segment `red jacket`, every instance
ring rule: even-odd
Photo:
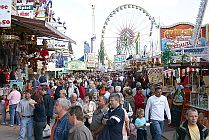
[[[84,86],[80,86],[79,89],[80,97],[83,101],[85,94],[85,91],[86,93]]]
[[[145,107],[144,103],[145,97],[142,92],[143,91],[138,90],[136,93],[136,95],[134,97],[135,111],[140,108],[144,109]]]

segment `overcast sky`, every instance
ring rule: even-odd
[[[77,59],[83,54],[83,47],[84,41],[88,41],[90,44],[90,39],[92,35],[92,12],[91,5],[92,1],[95,3],[95,23],[96,41],[95,43],[98,49],[101,40],[100,38],[103,25],[106,19],[111,12],[116,8],[121,5],[126,4],[134,4],[143,7],[151,16],[155,18],[156,21],[162,25],[169,25],[173,24],[177,22],[188,22],[195,23],[200,3],[200,0],[57,0],[53,0],[53,8],[55,12],[55,17],[60,17],[62,21],[66,21],[67,31],[67,35],[77,42],[76,47],[74,44],[73,49]],[[203,22],[203,24],[209,23],[209,10],[207,6]]]

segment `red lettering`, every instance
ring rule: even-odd
[[[29,12],[22,12],[21,11],[20,16],[29,16]]]
[[[8,9],[8,5],[0,5],[0,9]]]
[[[2,20],[2,24],[10,24],[10,21],[8,20]]]

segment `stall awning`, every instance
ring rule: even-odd
[[[21,17],[12,15],[12,28],[16,29],[15,30],[15,32],[21,33],[24,32],[28,34],[29,35],[36,35],[40,37],[47,37],[51,38],[60,39],[64,40],[69,41],[72,43],[76,44],[76,42],[70,38],[60,32],[54,27],[52,26],[48,23],[43,20],[33,19]]]

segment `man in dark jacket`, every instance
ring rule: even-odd
[[[63,85],[61,81],[60,82],[59,80],[58,85],[55,91],[54,98],[55,102],[59,97],[60,99],[60,90],[64,89],[63,88]]]
[[[47,118],[47,123],[50,127],[50,120],[53,115],[53,101],[50,95],[50,94],[47,93],[47,86],[45,89],[44,86],[41,90],[41,92],[43,97],[45,108],[45,110]]]
[[[192,108],[188,110],[187,109],[186,115],[186,119],[187,119],[178,129],[177,127],[175,134],[174,132],[173,140],[204,140],[209,138],[209,133],[207,128],[203,125],[197,122],[198,118],[198,113],[196,109]]]
[[[110,108],[107,114],[103,119],[102,122],[106,127],[104,127],[104,129],[108,129],[109,133],[109,138],[106,134],[106,140],[123,140],[123,137],[122,132],[125,116],[124,110],[121,108],[120,103],[120,95],[115,93],[114,93],[110,95]]]

